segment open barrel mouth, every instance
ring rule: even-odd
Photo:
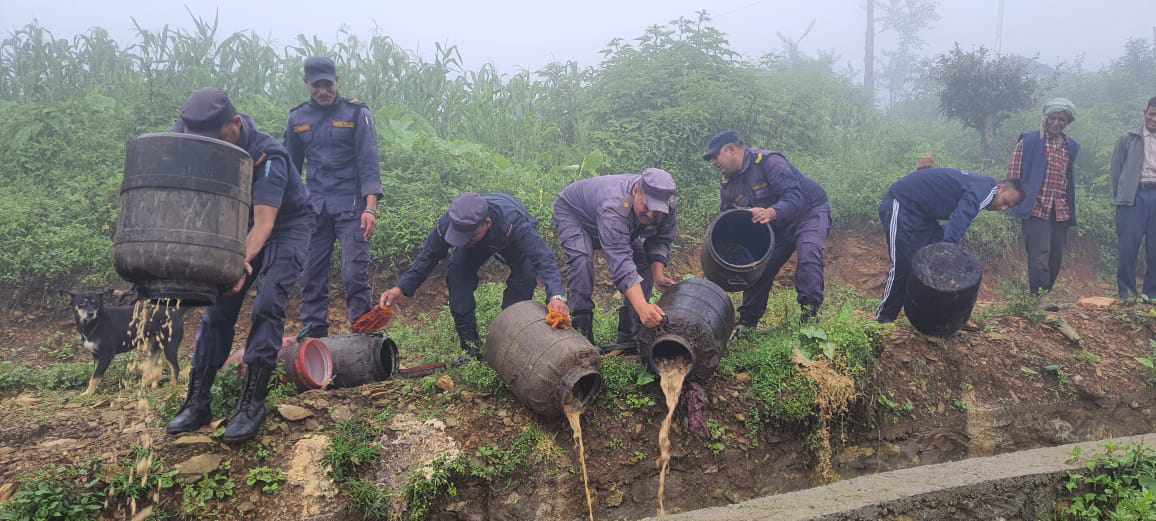
[[[765,224],[756,224],[751,221],[751,212],[747,210],[731,210],[719,216],[710,230],[711,239],[710,248],[715,259],[728,268],[741,270],[752,268],[769,256],[773,238],[769,226]]]
[[[689,364],[693,365],[694,361],[694,355],[687,341],[675,335],[666,335],[656,340],[652,348],[652,363],[657,365],[658,362],[665,360],[685,359]]]
[[[380,364],[380,370],[383,377],[388,379],[398,374],[399,370],[399,353],[395,342],[391,339],[387,337],[383,337],[381,344],[378,360]]]
[[[584,407],[590,404],[597,395],[601,387],[602,381],[600,374],[596,373],[591,373],[580,377],[571,390],[572,396]]]

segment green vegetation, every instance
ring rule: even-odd
[[[192,483],[185,483],[182,488],[182,496],[181,511],[185,514],[195,518],[205,515],[213,503],[225,500],[234,496],[236,492],[236,484],[229,475],[231,464],[227,459],[221,465],[219,469]]]
[[[54,364],[41,368],[34,368],[0,361],[0,393],[17,392],[31,389],[45,391],[69,389],[80,389],[84,388],[93,370],[93,363],[64,363]],[[111,369],[106,375],[111,378],[114,373]]]
[[[214,381],[212,392],[211,409],[217,414],[224,414],[234,410],[241,396],[245,382],[241,372],[239,366],[231,365],[223,368],[219,371]],[[271,378],[267,399],[269,408],[274,408],[281,400],[297,395],[297,389],[287,378],[282,368],[278,367]],[[185,397],[185,392],[178,393],[167,393],[164,399],[156,403],[158,420],[162,422],[167,422],[178,413]]]
[[[1156,451],[1145,445],[1139,444],[1120,447],[1113,444],[1106,444],[1103,452],[1084,458],[1079,449],[1073,453],[1073,462],[1083,461],[1085,469],[1070,473],[1064,484],[1068,497],[1061,501],[1070,503],[1061,509],[1062,518],[1084,521],[1097,521],[1103,519],[1123,521],[1138,521],[1156,518]]]
[[[103,507],[104,495],[100,481],[96,478],[92,467],[74,466],[69,467],[53,466],[40,471],[32,478],[21,482],[20,488],[10,500],[0,505],[0,520],[7,521],[88,521],[97,519]]]
[[[336,424],[330,446],[322,462],[329,468],[329,474],[336,482],[341,483],[349,481],[357,477],[361,469],[376,462],[380,455],[379,440],[385,425],[378,425],[361,418],[357,418]]]
[[[246,478],[246,484],[251,487],[258,488],[263,492],[267,494],[274,494],[280,491],[281,486],[288,480],[284,472],[267,466],[260,466],[250,470]]]

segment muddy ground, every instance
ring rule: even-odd
[[[1068,306],[1058,314],[1082,335],[1078,344],[1059,332],[1049,317],[1002,314],[1001,282],[1023,276],[1016,254],[987,273],[979,307],[970,326],[949,341],[932,341],[901,325],[887,332],[869,387],[862,390],[851,412],[835,428],[834,470],[844,477],[1029,448],[1154,431],[1152,373],[1135,359],[1152,356],[1153,307],[1115,305],[1104,307],[1076,303],[1082,297],[1112,295],[1112,287],[1097,277],[1092,249],[1084,246],[1070,259],[1056,297]],[[395,380],[355,389],[301,394],[284,402],[306,408],[313,416],[293,422],[272,414],[259,443],[232,449],[204,435],[167,438],[156,423],[143,424],[131,393],[108,381],[96,396],[80,398],[75,391],[0,396],[0,485],[53,463],[80,463],[95,457],[111,463],[124,458],[142,428],[153,436],[164,464],[172,466],[198,455],[221,456],[238,483],[236,496],[210,509],[220,519],[353,519],[343,511],[348,501],[324,475],[317,446],[330,436],[334,421],[391,410],[393,417],[382,441],[386,455],[374,473],[379,482],[397,485],[406,472],[438,455],[510,443],[526,426],[538,422],[548,435],[535,471],[494,484],[469,479],[460,484],[458,495],[437,504],[432,520],[569,520],[585,518],[585,501],[568,430],[562,419],[543,421],[532,417],[506,394],[486,395],[459,385],[449,391],[424,392],[411,380]],[[708,383],[709,415],[722,429],[722,442],[695,437],[677,420],[666,504],[668,511],[677,512],[808,487],[817,483],[810,425],[765,426],[754,433],[746,421],[753,406],[740,375],[715,377]],[[665,411],[657,384],[643,388],[655,405],[627,408],[603,398],[584,416],[587,456],[598,519],[637,519],[655,514],[657,431]],[[81,359],[71,318],[59,310],[26,308],[0,310],[0,359],[37,367]],[[873,234],[851,233],[830,238],[828,280],[876,298],[887,272],[887,257]],[[282,469],[291,476],[284,493],[268,496],[242,483],[247,470],[261,464]],[[400,314],[410,321],[444,305],[444,281],[432,279]],[[685,249],[671,268],[678,274],[698,272],[697,250]],[[190,316],[182,352],[186,366],[197,319]],[[342,305],[331,306],[335,324],[344,322]],[[248,324],[239,323],[238,346]],[[403,345],[403,366],[419,362],[405,357]],[[291,320],[286,331],[295,332],[299,326]],[[790,283],[789,266],[780,282]]]

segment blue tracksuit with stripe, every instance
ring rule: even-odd
[[[941,241],[957,243],[962,240],[968,228],[981,210],[989,206],[997,194],[997,183],[993,178],[947,168],[914,171],[893,184],[879,207],[880,219],[886,232],[892,266],[877,314],[879,322],[895,321],[906,300],[907,277],[910,272],[912,256],[924,246]],[[939,223],[943,220],[948,221],[945,227]]]

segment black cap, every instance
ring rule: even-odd
[[[708,145],[707,153],[703,155],[703,159],[709,161],[714,159],[722,148],[726,145],[734,143],[741,143],[741,139],[738,133],[732,130],[728,130],[719,133],[712,137]]]
[[[479,226],[483,224],[488,215],[489,209],[488,202],[478,193],[469,192],[461,195],[451,203],[448,213],[450,224],[445,235],[445,241],[454,247],[463,247],[468,243]]]
[[[336,82],[335,64],[329,58],[316,56],[306,59],[304,66],[304,78],[307,83],[311,85],[317,81],[322,80],[328,80],[332,82]]]
[[[211,133],[219,130],[236,115],[236,111],[227,94],[220,88],[203,88],[194,92],[180,108],[180,117],[186,128],[192,133]]]

